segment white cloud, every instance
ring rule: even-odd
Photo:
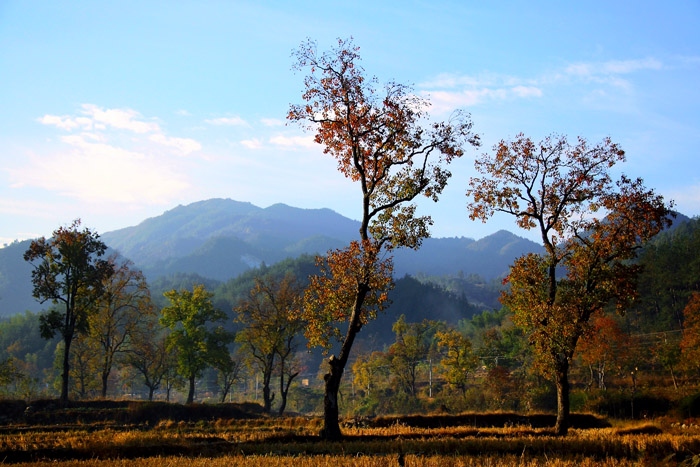
[[[61,116],[49,115],[47,114],[37,120],[44,125],[53,125],[63,130],[70,131],[80,126],[80,123],[68,116]]]
[[[504,100],[512,96],[521,97],[528,97],[538,95],[534,89],[527,91],[531,95],[527,96],[523,95],[525,91],[523,89],[515,90],[504,88],[482,88],[480,89],[469,89],[461,91],[438,91],[422,92],[421,94],[429,99],[431,106],[431,111],[438,114],[449,112],[456,108],[473,106],[481,104],[489,100]]]
[[[543,93],[541,89],[537,87],[529,86],[515,86],[510,90],[515,96],[524,98],[529,97],[542,97]]]
[[[149,139],[154,142],[170,147],[174,148],[177,152],[183,156],[202,149],[202,145],[195,140],[187,138],[167,137],[162,134],[158,133],[150,136]]]
[[[274,127],[283,126],[285,125],[285,121],[279,119],[269,118],[262,118],[260,120],[263,125],[269,127]]]
[[[290,149],[301,148],[313,148],[318,146],[314,141],[314,137],[310,135],[308,136],[289,136],[279,135],[269,139],[269,142],[275,145]]]
[[[250,124],[243,119],[237,116],[233,117],[224,117],[213,119],[204,120],[206,121],[204,122],[214,125],[239,126],[245,126],[249,128]]]
[[[12,186],[16,187],[29,186],[41,188],[89,203],[111,202],[137,204],[163,204],[173,199],[190,185],[184,176],[170,169],[165,161],[144,153],[132,151],[102,143],[89,142],[79,135],[63,136],[62,141],[72,147],[70,151],[29,157],[29,164],[19,168],[8,169]]]
[[[611,60],[606,62],[590,63],[576,63],[568,66],[565,70],[566,74],[584,77],[588,77],[604,75],[612,75],[627,74],[642,70],[659,70],[664,66],[659,60],[652,58],[628,60]]]
[[[640,71],[661,69],[665,66],[660,60],[652,58],[625,60],[611,60],[603,62],[578,62],[563,67],[556,71],[533,78],[518,77],[509,75],[484,72],[476,75],[464,75],[444,73],[420,84],[420,96],[429,97],[431,104],[431,111],[435,113],[445,113],[459,107],[468,107],[478,105],[488,101],[518,98],[538,98],[543,97],[548,86],[559,84],[570,84],[583,82],[599,84],[625,90],[631,90],[634,84],[624,77]]]
[[[202,145],[194,139],[168,136],[162,132],[160,126],[155,120],[143,117],[138,111],[131,109],[107,109],[91,104],[83,104],[76,116],[66,115],[62,116],[46,115],[38,119],[40,123],[53,126],[66,132],[58,136],[63,145],[49,152],[28,155],[23,164],[6,170],[13,187],[31,186],[41,188],[71,198],[90,203],[111,203],[137,205],[167,203],[190,187],[182,162],[172,156],[185,156],[202,149]]]
[[[180,116],[191,116],[191,113],[186,110],[182,109],[178,110],[175,113]]]
[[[241,144],[246,147],[253,150],[261,149],[262,147],[262,142],[256,138],[252,138],[254,139],[244,140],[240,141]]]
[[[159,125],[154,122],[143,121],[140,113],[131,109],[104,109],[92,104],[82,104],[82,113],[91,117],[94,122],[100,124],[118,129],[124,129],[139,134],[161,131]]]

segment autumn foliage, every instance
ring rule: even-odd
[[[382,252],[398,247],[417,248],[429,234],[430,216],[417,216],[414,199],[422,194],[436,202],[451,175],[445,166],[464,153],[464,145],[479,145],[479,138],[471,132],[472,124],[467,114],[456,113],[451,121],[422,125],[429,102],[417,96],[406,85],[390,82],[380,89],[375,78],[367,78],[360,64],[359,48],[349,40],[339,40],[336,48],[320,54],[314,42],[308,39],[295,51],[296,69],[309,72],[304,81],[303,104],[289,106],[288,119],[313,132],[315,142],[322,145],[324,152],[335,159],[342,174],[359,185],[362,217],[358,241],[351,243],[347,248],[330,252],[326,259],[320,259],[321,273],[313,278],[305,296],[306,305],[307,336],[312,344],[329,346],[333,337],[343,341],[338,357],[332,355],[326,381],[324,438],[339,438],[337,395],[341,378],[357,333],[386,303],[386,293],[391,285],[391,262]],[[348,323],[345,337],[337,327],[339,323]]]
[[[589,321],[611,303],[622,313],[636,297],[635,279],[640,267],[629,262],[643,243],[670,224],[669,211],[662,198],[644,187],[641,179],[633,180],[623,176],[614,182],[609,171],[616,163],[624,161],[624,152],[607,138],[594,147],[581,137],[573,145],[564,137],[549,137],[537,144],[522,134],[512,141],[502,141],[494,147],[495,155],[486,154],[476,161],[476,168],[484,177],[471,179],[467,195],[473,199],[468,206],[471,218],[485,220],[498,211],[513,215],[521,228],[538,230],[545,250],[545,254],[530,254],[516,260],[507,279],[510,288],[502,295],[502,303],[515,312],[514,322],[528,331],[540,370],[556,382],[558,397],[557,433],[566,433],[569,405],[569,367],[579,339],[589,331]]]

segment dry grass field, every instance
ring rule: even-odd
[[[647,422],[616,422],[612,425],[594,417],[581,416],[573,421],[576,425],[565,438],[553,436],[548,428],[542,427],[548,420],[545,416],[517,416],[513,414],[462,414],[427,416],[387,417],[346,421],[344,428],[345,439],[340,442],[324,442],[316,437],[321,420],[305,417],[271,418],[263,417],[181,421],[162,419],[157,422],[130,423],[103,421],[84,422],[79,417],[70,424],[45,424],[9,423],[0,427],[0,461],[20,465],[53,465],[168,466],[209,467],[234,465],[249,466],[393,466],[402,465],[455,466],[546,465],[565,466],[594,465],[617,466],[656,465],[696,465],[700,458],[700,428],[690,420],[679,423],[666,418]]]

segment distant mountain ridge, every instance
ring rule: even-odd
[[[270,264],[302,254],[323,254],[330,249],[341,248],[358,237],[359,222],[347,218],[329,209],[302,209],[279,204],[264,208],[228,199],[211,199],[174,208],[157,217],[148,219],[135,226],[106,233],[101,237],[108,245],[130,259],[150,277],[181,273],[195,273],[205,277],[224,281],[262,263]],[[536,243],[503,230],[477,241],[469,238],[427,238],[419,251],[403,249],[394,252],[395,273],[398,277],[415,273],[438,274],[475,273],[489,279],[505,274],[513,259],[525,253],[541,249]]]
[[[345,217],[329,209],[302,209],[281,204],[260,208],[250,203],[224,199],[210,199],[171,209],[158,216],[147,219],[137,225],[101,234],[101,238],[108,246],[130,260],[145,273],[150,282],[164,276],[181,273],[196,274],[205,278],[225,281],[263,263],[270,265],[290,257],[295,258],[302,254],[323,254],[330,249],[341,248],[359,236],[359,222]],[[538,251],[542,248],[535,243],[506,231],[501,231],[478,240],[467,238],[428,238],[418,251],[403,249],[393,252],[396,278],[421,273],[432,275],[477,274],[488,280],[503,276],[516,257],[531,251]],[[30,265],[21,260],[29,242],[23,242],[0,249],[0,316],[11,315],[28,309],[34,311],[43,308],[31,296]]]
[[[174,257],[186,256],[202,246],[207,240],[218,237],[235,237],[255,247],[289,247],[308,238],[319,235],[319,226],[326,236],[346,242],[359,227],[359,223],[344,217],[329,209],[300,209],[281,204],[260,208],[250,203],[224,199],[208,199],[169,210],[159,216],[147,219],[138,225],[102,234],[103,242],[138,263],[149,263]]]

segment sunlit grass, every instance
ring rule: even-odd
[[[204,465],[208,467],[220,465],[268,466],[287,465],[303,466],[320,465],[400,465],[399,460],[405,465],[489,466],[504,465],[646,465],[666,459],[681,460],[700,452],[700,427],[682,426],[665,421],[637,423],[617,423],[610,428],[572,429],[566,437],[554,436],[549,429],[524,426],[481,428],[466,426],[431,428],[418,428],[399,423],[385,427],[345,427],[343,442],[326,442],[318,439],[319,419],[295,418],[185,422],[162,421],[153,426],[103,428],[87,426],[58,431],[53,427],[36,427],[28,431],[7,429],[0,436],[0,459],[9,462],[52,461],[81,465]]]
[[[331,467],[392,467],[401,465],[410,466],[453,467],[480,467],[513,466],[532,467],[544,465],[559,467],[589,467],[593,466],[612,467],[627,467],[648,465],[647,461],[635,461],[615,459],[598,460],[589,458],[560,459],[544,457],[534,458],[523,455],[481,455],[475,456],[425,455],[409,455],[404,456],[399,461],[399,455],[376,455],[342,456],[323,455],[315,456],[278,456],[274,455],[254,456],[244,456],[238,455],[213,458],[161,457],[121,460],[93,460],[70,462],[73,466],[157,467],[161,466],[170,467],[226,467],[230,466],[253,467],[283,467],[292,465],[298,467],[326,466]],[[30,464],[18,464],[37,466],[56,466],[55,462],[39,462]]]

